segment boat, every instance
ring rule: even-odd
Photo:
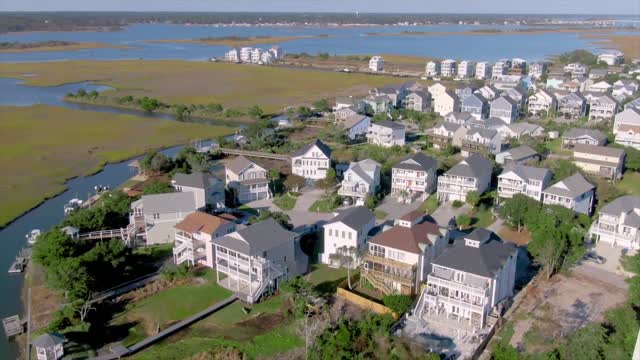
[[[25,236],[29,245],[34,245],[41,234],[41,230],[37,229],[33,229]]]
[[[83,201],[79,199],[75,198],[71,200],[64,206],[64,214],[67,215],[71,213],[80,207],[83,203]]]
[[[27,259],[19,257],[16,258],[16,259],[11,265],[8,271],[8,273],[13,274],[18,273],[22,273],[25,269],[27,265]]]

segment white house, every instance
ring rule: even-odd
[[[478,62],[475,67],[475,78],[478,79],[483,80],[489,77],[491,73],[492,65],[485,61],[483,62]]]
[[[383,227],[383,231],[370,238],[361,273],[364,278],[377,289],[385,294],[405,294],[409,295],[418,293],[422,284],[426,281],[427,276],[431,269],[431,261],[440,254],[446,246],[449,240],[449,232],[445,228],[441,228],[434,222],[427,220],[424,212],[412,211],[396,220],[392,228]]]
[[[640,150],[640,108],[630,107],[616,115],[613,128],[613,132],[615,135],[615,142],[625,146],[630,146]]]
[[[342,120],[336,120],[336,125],[342,129],[346,130],[348,138],[353,141],[361,139],[366,139],[366,136],[371,123],[371,118],[365,115],[356,114],[346,118]]]
[[[457,71],[457,64],[455,60],[451,59],[446,59],[441,62],[441,75],[444,77],[453,77],[456,75]]]
[[[501,198],[511,198],[516,194],[522,194],[532,198],[538,201],[542,201],[543,190],[547,188],[551,181],[552,177],[552,173],[547,169],[521,165],[507,166],[498,177],[498,196]]]
[[[366,197],[375,195],[379,188],[380,184],[380,175],[381,165],[378,163],[370,159],[366,159],[358,162],[351,162],[348,169],[343,174],[343,178],[338,193],[339,195],[352,198],[357,205],[363,205]]]
[[[320,262],[334,266],[338,265],[332,255],[337,254],[340,248],[352,248],[358,250],[362,250],[365,248],[368,235],[370,231],[375,225],[375,216],[373,212],[366,208],[361,206],[357,206],[340,211],[330,220],[323,226],[324,238],[324,246],[322,252],[319,256]]]
[[[567,208],[579,213],[590,215],[593,206],[594,198],[594,192],[595,186],[588,182],[584,178],[579,172],[573,175],[564,179],[549,187],[543,191],[543,203],[547,205],[559,205]]]
[[[433,99],[445,93],[447,90],[446,86],[439,82],[435,82],[435,83],[428,87],[427,89]]]
[[[475,73],[475,69],[476,65],[473,61],[464,60],[459,63],[458,68],[457,77],[462,79],[467,78],[473,78]]]
[[[557,106],[557,102],[554,95],[545,89],[541,89],[532,95],[528,98],[528,110],[531,115],[536,116],[546,116],[550,111],[555,111]]]
[[[241,62],[250,63],[251,61],[251,56],[253,49],[254,48],[248,47],[242,47],[240,50],[240,60]]]
[[[131,203],[131,210],[128,229],[130,239],[142,238],[147,245],[170,243],[174,242],[174,225],[181,221],[188,215],[196,211],[195,197],[193,192],[176,192],[172,193],[168,193],[148,195],[144,195],[138,200]]]
[[[589,101],[589,119],[593,121],[609,120],[614,118],[618,110],[618,102],[612,95],[608,94],[603,94],[600,96],[595,97]]]
[[[65,339],[63,335],[55,333],[45,333],[33,340],[31,345],[34,347],[36,355],[37,360],[55,360],[62,359],[64,355],[64,345]]]
[[[490,186],[492,170],[493,166],[489,160],[477,154],[473,154],[450,169],[441,176],[438,177],[438,186],[437,188],[438,200],[446,202],[455,200],[466,201],[466,196],[469,192],[474,191],[480,194],[484,193]]]
[[[504,139],[510,139],[512,138],[519,139],[523,136],[527,136],[535,138],[543,137],[545,133],[545,129],[539,125],[523,122],[516,122],[502,127],[498,130]]]
[[[447,319],[456,319],[459,328],[476,332],[485,327],[488,317],[502,301],[513,296],[515,283],[518,250],[514,244],[503,242],[495,233],[483,228],[477,228],[469,234],[463,235],[454,241],[452,245],[447,246],[442,253],[432,261],[432,269],[427,279],[427,284],[413,312],[413,316],[431,321],[441,321]],[[448,324],[457,324],[449,320]]]
[[[496,154],[502,151],[502,137],[497,130],[481,128],[472,128],[467,131],[464,137],[461,150],[461,154],[463,157],[467,157],[474,153],[487,154]]]
[[[254,303],[277,290],[283,282],[302,273],[306,270],[306,258],[295,258],[301,252],[296,250],[299,235],[283,228],[279,223],[272,219],[268,219],[261,222],[236,231],[224,236],[213,239],[213,244],[215,248],[215,260],[217,283],[231,291],[245,301],[249,303]]]
[[[605,93],[611,91],[613,87],[614,86],[605,81],[599,81],[599,82],[589,85],[586,89],[586,91],[590,92]]]
[[[369,61],[369,69],[373,72],[382,72],[384,69],[384,61],[382,57],[380,56],[373,56]]]
[[[426,134],[435,149],[445,149],[450,145],[457,146],[461,146],[465,134],[467,129],[461,124],[445,121],[439,121],[432,129],[427,130]],[[456,144],[455,137],[456,133],[460,135]]]
[[[225,61],[237,63],[240,62],[239,50],[235,48],[233,48],[226,52],[224,56]]]
[[[174,225],[175,239],[173,250],[174,263],[178,265],[185,263],[192,265],[201,264],[213,269],[215,265],[214,247],[213,249],[212,240],[219,237],[224,236],[235,231],[236,227],[234,222],[222,217],[212,215],[197,211],[188,215],[180,222]]]
[[[271,196],[268,186],[267,170],[243,156],[238,156],[233,160],[226,164],[225,170],[226,188],[233,191],[235,196],[240,203],[245,203],[257,200],[270,198]]]
[[[595,129],[579,128],[571,128],[563,133],[562,140],[561,149],[571,149],[577,144],[581,144],[598,146],[605,145],[607,141],[607,136],[600,131]]]
[[[607,243],[632,250],[640,249],[640,196],[625,195],[620,197],[606,205],[600,210],[598,218],[592,225],[589,231],[589,238],[594,241],[599,241]]]
[[[195,172],[190,174],[176,173],[171,181],[171,183],[175,191],[190,192],[194,193],[196,207],[199,209],[204,208],[207,204],[211,205],[214,209],[225,208],[225,183],[215,178],[212,174],[199,172]]]
[[[254,48],[251,52],[251,63],[257,64],[261,62],[262,55],[263,53],[262,49],[258,48]]]
[[[440,63],[432,61],[430,61],[426,63],[425,70],[425,74],[427,77],[431,77],[438,76],[440,73]]]
[[[624,61],[624,53],[618,50],[606,50],[599,54],[597,60],[599,62],[603,62],[610,66],[622,64]]]
[[[409,155],[402,159],[392,167],[391,189],[391,193],[405,201],[409,199],[417,198],[423,200],[425,200],[429,194],[435,192],[437,180],[437,160],[420,152],[415,154]]]
[[[371,123],[367,135],[366,135],[368,143],[378,145],[384,147],[403,146],[405,143],[405,126],[399,123],[387,120],[379,122]]]
[[[434,111],[435,112],[441,115],[445,115],[454,112],[460,112],[461,101],[454,91],[448,90],[441,93],[437,93],[435,96],[432,92],[433,97]]]
[[[314,142],[303,147],[294,153],[291,158],[292,168],[292,173],[296,175],[301,176],[309,180],[318,180],[326,178],[327,172],[331,165],[331,149],[317,138]]]
[[[540,79],[546,70],[546,63],[537,62],[529,65],[528,74],[531,77],[535,79]]]

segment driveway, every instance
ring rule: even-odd
[[[408,204],[401,203],[397,201],[397,197],[389,195],[383,201],[376,209],[388,213],[383,220],[393,220],[397,219],[406,214],[412,211],[417,209],[423,202],[419,200]]]
[[[306,225],[316,224],[319,226],[323,225],[329,219],[333,218],[333,214],[329,213],[321,213],[311,212],[308,210],[314,202],[320,199],[324,196],[324,191],[319,189],[308,189],[310,190],[303,189],[303,190],[297,200],[294,209],[286,212],[290,217],[295,229],[296,228]]]
[[[587,260],[583,260],[574,268],[574,272],[590,276],[606,283],[616,286],[620,288],[627,289],[628,285],[624,280],[625,276],[622,268],[620,264],[620,259],[622,255],[623,249],[619,247],[613,247],[609,244],[603,242],[599,242],[594,246],[588,249],[588,251],[592,251],[605,258],[606,262],[603,264],[598,264],[592,261]]]
[[[452,202],[443,202],[430,216],[435,220],[438,225],[446,227],[451,219],[456,217],[460,214],[467,213],[472,209],[468,204],[464,204],[462,207],[456,209],[452,207]]]

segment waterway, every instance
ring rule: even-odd
[[[529,28],[531,26],[485,26],[463,25],[346,27],[297,27],[269,26],[253,27],[231,26],[217,27],[209,26],[160,24],[137,24],[125,28],[121,31],[107,32],[40,32],[0,34],[0,42],[32,42],[54,40],[81,42],[98,42],[130,48],[101,48],[71,51],[0,53],[0,62],[137,59],[178,59],[199,61],[223,55],[229,46],[219,46],[165,42],[161,43],[149,43],[150,40],[196,39],[205,37],[250,36],[311,36],[281,43],[281,47],[287,52],[327,53],[340,55],[361,54],[395,54],[442,58],[495,61],[500,58],[521,57],[530,61],[541,60],[549,56],[577,49],[597,50],[598,46],[574,33],[521,34],[503,35],[451,35],[450,33],[481,29],[496,29],[500,30]],[[401,35],[403,31],[432,33],[429,35]],[[388,34],[385,36],[367,36],[368,33]],[[310,37],[318,35],[328,35],[325,37]],[[257,46],[266,48],[271,44]]]

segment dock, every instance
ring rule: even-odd
[[[9,338],[22,333],[25,327],[21,323],[19,315],[13,315],[2,320],[4,331],[7,338]]]
[[[21,249],[15,260],[11,265],[8,271],[8,273],[12,274],[21,273],[25,270],[31,258],[32,249],[27,247]]]

